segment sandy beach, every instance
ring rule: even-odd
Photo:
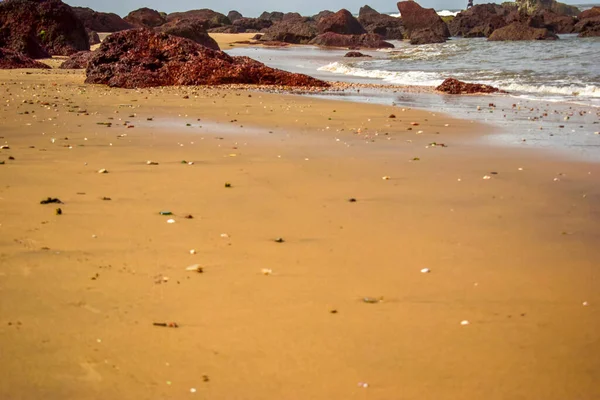
[[[0,342],[2,355],[0,399],[407,399],[497,399],[592,400],[600,398],[600,250],[600,164],[554,158],[540,152],[483,145],[477,138],[496,133],[490,126],[427,111],[227,88],[164,88],[128,90],[83,84],[83,71],[0,70],[0,170]],[[63,204],[39,204],[50,196]],[[197,264],[202,272],[188,270]]]

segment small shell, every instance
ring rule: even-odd
[[[262,270],[261,268],[261,273],[264,275],[269,276],[267,275],[272,275],[273,271],[271,269],[263,268]]]
[[[470,322],[468,320],[464,320],[459,323],[463,326],[471,325],[470,324]]]
[[[98,170],[99,175],[100,174],[104,174],[108,173],[107,169],[103,169],[105,168]]]
[[[491,178],[491,176],[487,175],[486,174],[483,178],[483,180],[490,180]]]
[[[429,273],[432,271],[428,268],[424,268],[419,272],[424,273]]]
[[[166,221],[168,222],[166,223],[170,224],[174,224],[176,221],[174,219],[170,219]]]

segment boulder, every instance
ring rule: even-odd
[[[115,33],[106,38],[89,61],[86,71],[86,83],[108,85],[112,87],[129,88],[139,88],[164,86],[242,84],[277,85],[311,87],[329,87],[327,83],[305,75],[290,73],[268,67],[261,63],[246,57],[232,57],[221,51],[213,50],[187,39],[156,32],[146,29],[135,29]]]
[[[380,35],[386,40],[402,40],[404,37],[404,27],[400,18],[393,17],[385,14],[381,14],[367,5],[360,8],[358,20],[368,33],[374,33]]]
[[[301,15],[301,14],[294,12],[288,12],[290,13],[285,13],[282,18],[282,21],[285,21],[302,20],[306,18]]]
[[[596,6],[584,11],[580,13],[578,17],[580,21],[584,20],[589,18],[600,17],[600,6]]]
[[[22,53],[17,52],[11,49],[5,48],[0,48],[0,69],[16,69],[21,68],[44,69],[50,69],[51,67],[46,64],[40,62],[28,57]]]
[[[428,28],[423,29],[413,30],[410,37],[410,45],[419,45],[437,43],[442,43],[446,42],[446,37],[440,35],[436,32]]]
[[[511,41],[534,40],[557,40],[558,36],[552,32],[545,28],[535,28],[521,22],[514,22],[511,24],[494,31],[487,40],[494,41]]]
[[[351,58],[370,58],[373,56],[367,55],[366,55],[357,51],[350,51],[344,55],[344,57]]]
[[[189,39],[197,43],[214,50],[220,50],[220,49],[216,41],[206,32],[205,21],[192,19],[182,19],[180,20],[173,20],[156,28],[155,31],[162,32],[172,35]]]
[[[283,20],[284,14],[285,13],[279,12],[268,12],[264,11],[259,17],[259,19],[263,19],[268,20],[272,22],[275,22]]]
[[[79,20],[71,7],[59,0],[12,0],[0,2],[0,47],[8,48],[32,58],[44,58],[55,55],[66,56],[82,50],[89,50],[89,39],[83,23]]]
[[[320,19],[327,16],[334,14],[334,12],[329,10],[324,10],[320,12],[311,18],[317,22],[319,22]]]
[[[558,2],[554,0],[516,0],[516,4],[521,12],[522,10],[527,14],[531,15],[543,9],[552,11],[557,14],[561,15],[570,16],[574,17],[579,15],[580,11],[577,7]]]
[[[207,21],[207,29],[211,28],[215,28],[219,27],[232,25],[232,23],[226,16],[222,14],[209,9],[200,9],[198,10],[192,10],[184,12],[177,12],[168,14],[167,19],[169,21],[180,19],[198,19]]]
[[[237,20],[243,18],[244,18],[242,14],[237,11],[233,10],[228,13],[227,18],[233,23]]]
[[[233,22],[233,27],[236,27],[237,32],[241,33],[251,31],[259,32],[265,30],[269,28],[273,25],[272,21],[266,19],[254,18],[241,18]]]
[[[59,66],[60,69],[83,69],[87,68],[87,65],[94,53],[91,51],[82,51],[72,55]]]
[[[600,16],[588,18],[582,20],[576,24],[575,29],[579,33],[578,37],[595,37],[600,36]]]
[[[497,88],[488,85],[467,83],[458,80],[453,78],[447,78],[440,86],[436,87],[437,91],[449,94],[474,94],[497,93],[505,93]]]
[[[164,24],[168,21],[167,20],[164,15],[155,10],[148,8],[140,8],[129,13],[124,19],[128,23],[136,27],[154,28]]]
[[[469,8],[459,13],[448,25],[451,36],[474,37],[489,37],[494,30],[504,27],[508,24],[506,19],[511,12],[516,12],[516,7],[502,6],[495,4],[481,4]]]
[[[442,36],[446,38],[450,36],[448,28],[446,24],[439,16],[434,9],[427,9],[423,8],[414,1],[402,1],[396,4],[401,14],[401,18],[406,31],[407,36],[410,38],[413,31],[421,29],[429,29],[438,36]]]
[[[86,28],[92,31],[99,32],[115,32],[133,28],[133,25],[124,20],[116,14],[112,13],[97,12],[89,8],[81,7],[73,7],[74,12],[83,23]]]
[[[365,48],[375,49],[386,48],[395,48],[392,44],[383,40],[378,34],[344,35],[332,32],[328,32],[318,36],[309,42],[308,44],[326,47],[337,47],[354,49]]]
[[[271,27],[265,30],[263,35],[260,40],[270,42],[282,42],[294,44],[307,44],[318,35],[317,27],[315,22],[308,20],[293,20],[291,21],[282,21],[274,23]]]
[[[568,34],[574,32],[575,28],[576,19],[572,17],[563,15],[559,15],[547,9],[543,9],[538,11],[530,17],[528,24],[533,27],[538,28],[545,28],[558,34]]]
[[[317,28],[320,34],[330,32],[339,34],[354,35],[358,35],[366,33],[366,31],[357,19],[346,9],[342,9],[335,13],[321,18],[317,23]]]
[[[93,31],[90,30],[86,28],[86,31],[88,35],[89,41],[89,45],[92,46],[100,43],[101,41],[99,36],[97,32]]]

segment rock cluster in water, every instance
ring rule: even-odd
[[[494,93],[503,92],[499,89],[488,85],[478,84],[466,83],[453,78],[447,78],[440,86],[436,87],[437,91],[449,94],[479,94]]]

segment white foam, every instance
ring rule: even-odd
[[[507,84],[497,84],[497,86],[504,90],[511,92],[520,92],[542,94],[552,94],[562,96],[584,98],[600,98],[600,88],[592,85],[580,86],[572,85],[559,87],[548,85],[532,85],[513,83],[509,83]]]
[[[443,10],[439,10],[441,11],[436,11],[438,15],[442,17],[447,16],[456,16],[461,11],[455,11]],[[398,13],[391,13],[393,14],[388,14],[393,17],[400,18],[402,14]]]
[[[337,74],[342,74],[352,76],[367,78],[381,79],[387,83],[401,85],[437,86],[443,82],[443,78],[438,73],[418,71],[406,71],[396,72],[381,70],[368,70],[361,68],[353,67],[339,62],[335,62],[319,68],[318,71],[325,71]]]

